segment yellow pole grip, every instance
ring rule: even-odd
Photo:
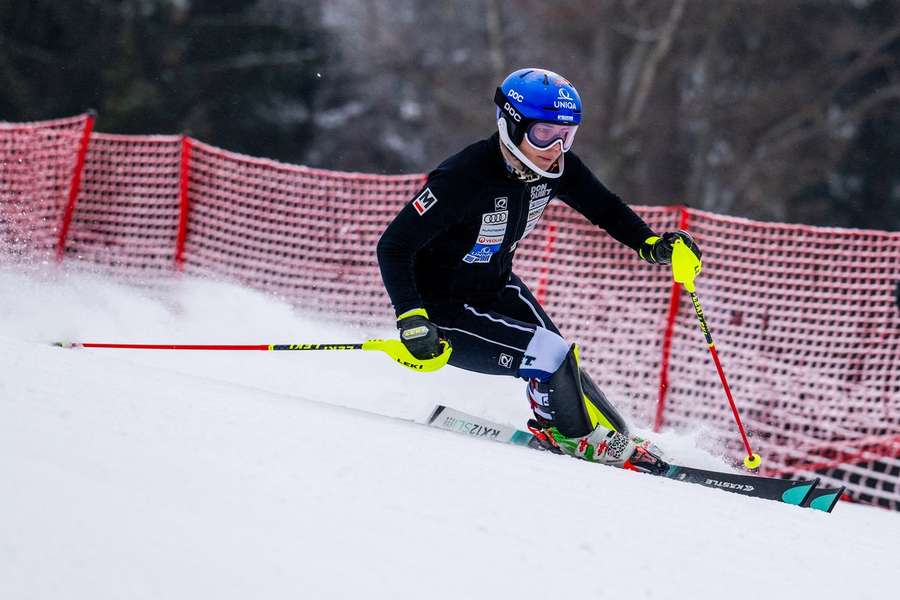
[[[369,339],[362,344],[362,350],[383,352],[400,364],[417,372],[434,372],[446,365],[452,352],[449,343],[444,340],[439,341],[443,349],[441,354],[434,358],[421,360],[414,357],[400,340],[392,339]]]
[[[672,260],[671,265],[675,282],[682,284],[688,292],[695,292],[694,278],[701,273],[702,266],[702,262],[685,244],[682,239],[676,239],[673,245]]]

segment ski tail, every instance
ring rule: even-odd
[[[804,501],[801,506],[830,513],[834,508],[843,495],[846,487],[842,486],[837,488],[820,487],[813,490]]]

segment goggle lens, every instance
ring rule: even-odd
[[[563,151],[568,151],[572,146],[578,125],[564,125],[542,122],[535,122],[526,130],[526,138],[531,145],[537,149],[541,150],[545,150],[549,148],[558,141],[562,142]]]

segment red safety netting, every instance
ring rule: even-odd
[[[516,270],[537,292],[562,333],[581,346],[583,359],[593,367],[590,371],[599,385],[625,410],[645,423],[652,423],[658,396],[660,360],[672,279],[667,271],[637,260],[634,251],[603,235],[583,217],[560,202],[555,202],[547,211],[542,222],[520,246],[517,256]],[[679,210],[671,207],[637,207],[638,212],[656,231],[677,229]]]
[[[129,277],[169,273],[174,265],[180,208],[179,186],[180,180],[181,136],[130,136],[94,133],[91,137],[80,190],[65,249],[66,256],[109,267],[116,273]]]
[[[78,155],[80,141],[90,117],[86,114],[74,117],[31,123],[0,123],[0,246],[7,257],[36,254],[46,257],[51,256],[58,240]]]
[[[238,155],[195,141],[191,152],[189,184],[190,209],[185,247],[185,271],[217,274],[272,292],[310,310],[323,310],[365,323],[385,323],[391,314],[389,300],[381,284],[375,253],[376,242],[392,214],[422,184],[423,176],[386,176],[331,172]]]
[[[702,247],[709,248],[698,290],[738,404],[754,433],[771,472],[812,474],[843,465],[849,468],[864,462],[880,464],[867,470],[865,477],[825,475],[831,483],[851,483],[858,494],[891,501],[900,509],[900,317],[893,291],[900,280],[900,234],[894,233],[763,223],[691,210],[689,225]],[[674,331],[671,381],[680,383],[681,389],[671,389],[665,417],[673,425],[720,420],[723,428],[728,424],[721,387],[706,360],[690,301],[683,300]]]
[[[704,269],[696,288],[738,405],[769,474],[819,475],[828,483],[847,486],[856,498],[900,509],[900,312],[892,294],[900,279],[900,234],[755,222],[676,207],[636,207],[655,230],[672,230],[685,223],[704,249]],[[423,175],[389,176],[333,172],[243,156],[178,136],[122,136],[93,133],[90,141],[65,246],[65,256],[103,265],[129,277],[165,274],[176,269],[231,279],[273,293],[306,310],[322,310],[351,322],[390,325],[392,313],[377,267],[375,245],[386,224],[423,183]],[[555,203],[518,251],[517,272],[530,284],[564,333],[579,344],[591,373],[608,395],[638,422],[681,428],[704,426],[714,440],[727,443],[738,458],[743,448],[687,293],[673,292],[669,270],[647,265],[563,204]],[[16,251],[51,252],[59,236],[86,116],[58,121],[0,126],[0,242]]]

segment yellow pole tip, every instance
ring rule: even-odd
[[[743,463],[746,468],[750,470],[755,470],[759,468],[761,464],[761,459],[760,455],[756,454],[752,454],[752,455],[745,457]]]

